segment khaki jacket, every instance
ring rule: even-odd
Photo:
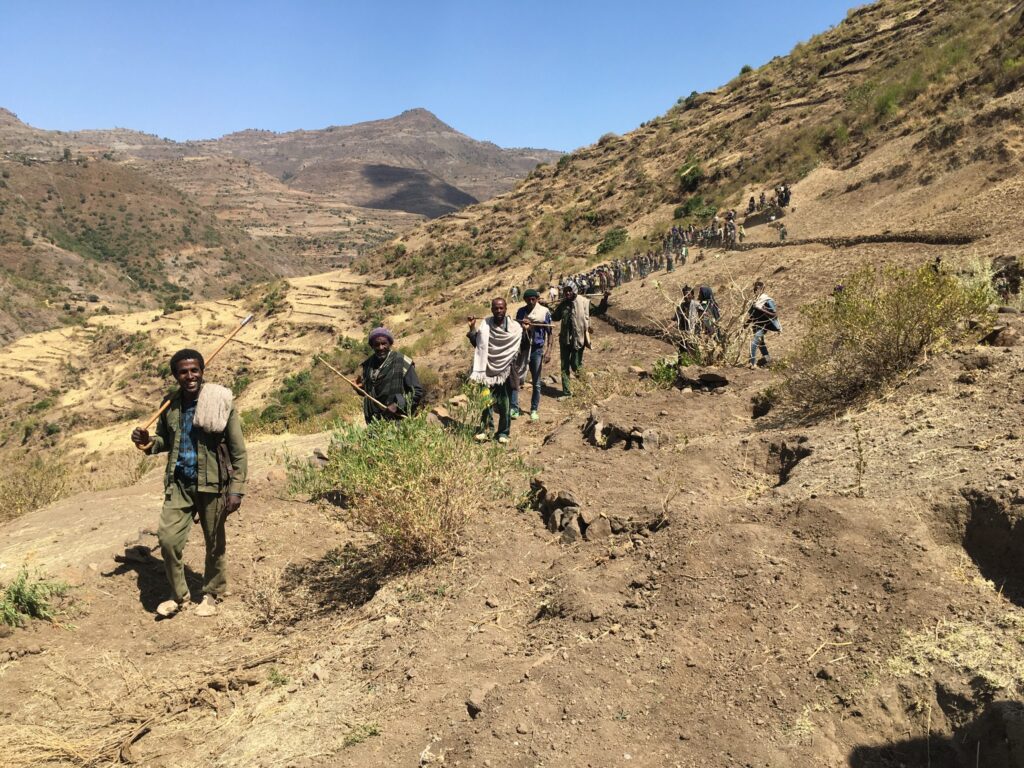
[[[209,433],[201,429],[196,429],[197,473],[197,491],[209,493],[220,493],[226,491],[220,486],[217,453],[217,445],[223,440],[226,444],[234,472],[226,490],[230,494],[244,495],[247,472],[247,455],[239,417],[233,406],[223,433]],[[153,454],[169,452],[165,473],[165,489],[174,483],[174,471],[178,456],[180,443],[181,405],[181,390],[169,396],[171,404],[158,420],[155,434],[152,438],[152,445],[146,453]]]

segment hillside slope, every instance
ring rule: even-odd
[[[803,218],[790,225],[790,237],[830,234],[855,235],[906,228],[899,211],[881,208],[904,203],[916,215],[932,200],[932,218],[919,220],[920,225],[978,232],[988,229],[984,220],[956,214],[956,205],[973,195],[986,193],[991,183],[1019,174],[1024,153],[1019,87],[1024,81],[1022,4],[991,0],[967,4],[937,0],[885,0],[852,11],[844,23],[712,92],[690,95],[667,112],[622,137],[611,134],[533,173],[513,192],[431,223],[400,238],[402,258],[383,250],[377,264],[394,274],[439,275],[452,286],[482,264],[537,264],[558,274],[594,262],[598,247],[613,229],[625,229],[630,238],[603,258],[621,257],[660,246],[662,236],[673,225],[706,226],[715,210],[746,208],[747,199],[782,183],[793,184],[812,173],[855,170],[873,151],[883,149],[885,160],[858,186],[830,192],[832,213],[805,228]],[[840,211],[863,208],[873,210],[869,220],[853,220]],[[799,212],[808,200],[806,196],[793,202]]]
[[[977,274],[996,260],[1019,279],[1024,226],[1022,150],[1024,4],[935,2],[880,2],[748,78],[778,77],[780,91],[744,78],[622,138],[610,138],[538,173],[505,198],[431,222],[373,256],[387,278],[342,272],[291,280],[236,301],[204,302],[163,318],[150,313],[96,317],[85,328],[25,337],[0,351],[5,468],[55,447],[83,474],[121,473],[117,487],[72,496],[0,527],[0,581],[22,563],[76,584],[68,626],[39,622],[0,639],[0,747],[10,765],[296,766],[367,765],[559,766],[909,768],[1020,768],[1024,763],[1024,581],[1021,577],[1024,339],[1020,290],[998,316],[1002,342],[981,344],[982,326],[955,345],[938,345],[868,405],[821,421],[754,409],[786,385],[786,362],[809,329],[801,309],[828,295],[845,276],[866,266],[935,264],[947,273]],[[259,316],[210,372],[210,380],[240,385],[239,405],[247,413],[282,404],[317,352],[341,357],[352,371],[367,325],[385,321],[422,370],[439,374],[430,396],[437,399],[470,364],[464,317],[485,314],[490,297],[654,245],[678,206],[695,196],[729,204],[784,179],[794,187],[785,244],[769,224],[751,224],[741,248],[692,247],[689,262],[616,288],[608,314],[598,321],[575,399],[558,402],[557,370],[548,364],[539,421],[514,422],[510,458],[531,468],[533,481],[474,513],[454,559],[389,579],[356,566],[371,543],[340,508],[290,492],[285,467],[330,447],[330,433],[252,438],[251,487],[228,532],[234,591],[215,621],[185,614],[169,622],[152,621],[165,587],[154,532],[160,501],[159,469],[113,466],[134,424],[167,386],[158,364],[180,344],[212,347],[247,310]],[[713,286],[725,318],[737,316],[757,276],[778,301],[784,330],[768,340],[779,367],[753,370],[722,366],[711,383],[658,388],[645,373],[677,350],[659,336],[684,285]],[[571,499],[590,523],[584,537],[558,532],[558,517]],[[696,189],[681,193],[677,171],[693,153],[704,174]],[[888,86],[911,81],[903,65],[931,73],[893,103]],[[607,232],[621,225],[631,238],[609,253],[594,253]],[[593,420],[644,439],[600,439],[587,432]],[[317,396],[346,389],[323,370],[310,374]],[[874,93],[863,124],[847,98],[858,87]],[[833,147],[825,138],[841,116],[851,138]],[[194,532],[187,564],[199,572],[203,553]],[[759,91],[772,109],[760,123],[742,119],[760,110]],[[699,205],[677,221],[703,221]]]
[[[224,295],[230,288],[244,291],[247,285],[302,270],[300,265],[281,257],[274,246],[256,241],[239,228],[222,221],[177,189],[115,162],[85,160],[61,162],[0,160],[0,275],[6,287],[0,307],[0,339],[9,340],[20,334],[62,324],[74,324],[97,312],[122,312],[140,308],[173,307],[180,300]]]

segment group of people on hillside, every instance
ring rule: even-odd
[[[598,307],[592,307],[589,297],[578,292],[576,283],[570,280],[562,288],[561,301],[554,306],[543,302],[539,291],[531,288],[523,293],[525,304],[517,310],[514,319],[509,317],[506,299],[498,297],[491,301],[491,315],[486,318],[467,317],[469,326],[467,337],[474,350],[470,379],[489,388],[489,404],[482,414],[481,428],[475,436],[478,441],[490,440],[495,418],[498,422],[493,437],[502,445],[510,441],[511,422],[521,416],[520,392],[529,374],[531,385],[530,420],[537,421],[541,402],[543,365],[550,362],[554,321],[559,323],[558,343],[561,378],[560,401],[571,397],[571,377],[579,374],[583,364],[584,350],[591,346],[590,317],[607,311],[610,291],[605,291]]]
[[[762,191],[758,199],[753,196],[749,198],[746,214],[749,215],[760,211],[786,207],[790,205],[792,190],[788,184],[783,183],[776,186],[773,191],[772,197],[768,199],[766,191]]]
[[[682,297],[675,307],[674,320],[682,339],[680,351],[684,353],[693,353],[700,337],[722,338],[721,312],[711,287],[706,285],[695,287],[684,285],[681,290]],[[751,368],[770,365],[771,360],[765,339],[768,332],[782,332],[775,301],[765,292],[764,282],[758,280],[753,287],[753,294],[746,312],[745,324],[753,330],[748,363]]]
[[[727,211],[703,229],[673,226],[663,238],[662,247],[554,280],[550,274],[546,296],[536,289],[509,288],[508,299],[524,302],[510,318],[505,297],[492,299],[489,318],[470,318],[467,337],[474,351],[469,379],[488,388],[490,402],[482,414],[476,440],[509,443],[512,421],[521,415],[520,392],[530,380],[529,416],[536,422],[541,404],[543,367],[550,363],[557,321],[561,389],[558,400],[572,397],[572,378],[581,373],[585,350],[591,347],[590,317],[607,312],[611,290],[625,283],[686,262],[691,244],[732,244],[745,236],[734,211]],[[184,348],[171,357],[170,370],[179,388],[164,401],[153,435],[145,427],[132,431],[132,443],[149,454],[168,453],[158,537],[171,596],[155,609],[162,618],[172,616],[192,605],[183,564],[183,552],[193,522],[201,524],[206,552],[201,601],[193,610],[197,616],[213,616],[226,590],[225,559],[225,524],[228,516],[240,508],[247,480],[247,451],[231,390],[204,382],[205,361],[198,351]],[[362,393],[364,421],[398,420],[417,411],[425,394],[412,360],[395,348],[395,336],[385,327],[372,329],[367,340],[373,353],[363,361],[354,384]],[[678,329],[685,334],[719,335],[720,310],[710,286],[686,287],[674,314]],[[758,280],[746,319],[753,331],[749,365],[770,362],[765,334],[780,330],[777,308]],[[790,188],[781,184],[771,201],[751,199],[747,212],[790,202]],[[596,307],[589,298],[596,295],[603,297]]]

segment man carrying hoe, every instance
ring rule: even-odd
[[[364,418],[367,424],[380,419],[389,420],[398,420],[415,412],[423,398],[424,392],[417,375],[414,362],[393,348],[395,336],[387,329],[379,326],[370,332],[368,342],[374,353],[363,362],[355,383],[371,396],[363,399]],[[383,410],[373,399],[384,405]]]
[[[217,604],[226,591],[225,526],[227,517],[240,508],[247,475],[247,456],[239,418],[234,407],[231,391],[224,387],[203,382],[205,362],[197,350],[183,349],[171,356],[170,369],[180,389],[164,398],[171,403],[157,420],[156,434],[151,436],[145,428],[136,428],[130,436],[134,444],[149,454],[168,452],[164,484],[164,500],[159,524],[158,537],[166,573],[173,597],[157,606],[157,613],[166,618],[189,606],[191,598],[184,574],[182,556],[193,521],[198,521],[202,527],[206,552],[202,602],[194,609],[197,616],[213,616],[217,611]]]

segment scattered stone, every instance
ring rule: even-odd
[[[518,723],[516,729],[517,733],[521,735],[525,735],[530,733],[528,726],[524,723]]]
[[[599,517],[586,527],[585,534],[587,541],[593,541],[607,538],[612,535],[612,531],[610,521],[604,517]]]
[[[319,663],[312,664],[309,669],[310,675],[313,680],[323,683],[327,683],[329,676],[328,674]]]
[[[493,609],[497,609],[499,606],[496,600],[492,598],[488,597],[485,600],[485,604],[487,608]]]
[[[553,509],[547,516],[546,524],[548,529],[551,533],[558,533],[562,527],[562,509]]]
[[[582,532],[579,526],[578,517],[574,516],[564,523],[562,531],[562,542],[568,544],[576,543],[582,539]]]
[[[487,697],[497,687],[497,683],[492,681],[488,681],[473,689],[470,695],[465,702],[469,715],[475,719],[484,711]]]
[[[287,482],[288,478],[286,470],[280,467],[274,467],[267,471],[266,479],[270,483],[276,485],[282,484]]]
[[[600,517],[599,513],[590,509],[582,510],[577,508],[580,522],[587,526],[591,525],[596,520]]]
[[[997,325],[987,334],[982,338],[980,343],[992,346],[1003,347],[1009,347],[1021,345],[1021,335],[1019,331],[1007,325]]]
[[[452,406],[467,406],[469,403],[468,396],[463,394],[459,394],[449,399],[448,403]]]
[[[645,450],[656,449],[660,447],[660,435],[658,431],[653,429],[644,429],[640,436],[640,448]]]

